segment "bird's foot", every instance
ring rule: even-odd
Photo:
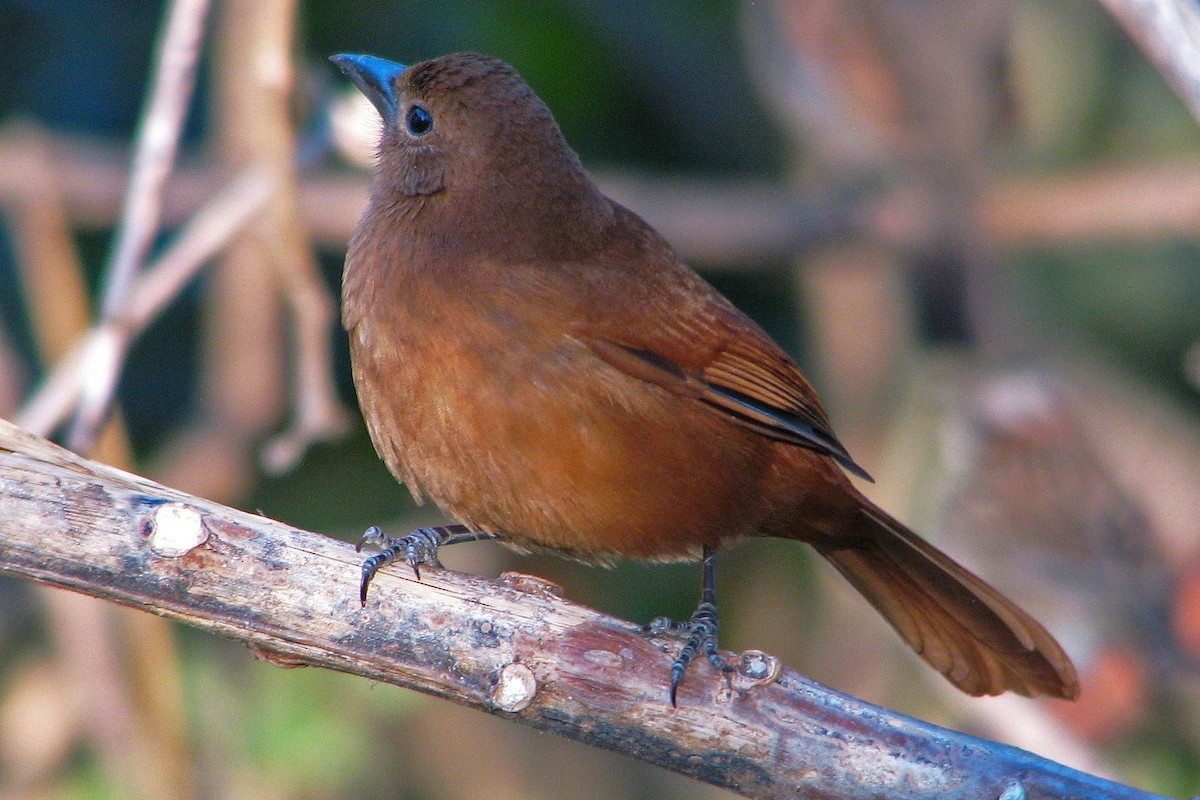
[[[413,570],[416,577],[420,581],[420,566],[424,564],[437,567],[441,566],[436,553],[447,536],[439,528],[422,528],[400,537],[387,536],[378,526],[372,526],[365,531],[356,546],[356,551],[360,552],[365,548],[379,549],[378,553],[363,561],[360,591],[360,600],[365,605],[368,587],[377,572],[402,557]]]
[[[702,602],[688,621],[676,621],[662,616],[652,620],[642,629],[653,636],[665,634],[686,638],[686,642],[670,670],[669,700],[672,706],[676,706],[676,694],[689,666],[697,654],[703,653],[714,667],[724,673],[730,673],[736,670],[718,652],[718,637],[719,622],[715,603]]]
[[[368,587],[371,581],[380,570],[401,558],[413,569],[415,577],[420,581],[420,565],[441,566],[437,554],[441,547],[464,542],[499,538],[494,534],[476,530],[464,525],[450,525],[436,527],[420,528],[406,535],[398,537],[387,536],[377,525],[366,530],[356,546],[356,551],[360,552],[366,547],[381,551],[363,561],[360,589],[360,601],[365,606]]]

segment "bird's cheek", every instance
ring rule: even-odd
[[[440,164],[432,163],[416,163],[404,174],[403,188],[406,194],[413,195],[430,195],[442,190],[444,186],[444,169]]]
[[[445,166],[437,153],[431,150],[408,152],[403,159],[398,159],[389,166],[385,158],[384,165],[393,167],[388,170],[394,178],[393,191],[405,196],[421,196],[434,194],[445,188]]]

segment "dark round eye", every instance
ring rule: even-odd
[[[433,126],[433,119],[431,115],[423,106],[414,104],[409,109],[406,115],[406,126],[409,133],[415,136],[422,136],[429,132]]]

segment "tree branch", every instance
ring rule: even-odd
[[[593,745],[615,750],[751,797],[774,798],[1071,798],[1144,800],[1152,795],[1072,770],[1031,754],[917,721],[824,688],[784,668],[764,654],[745,654],[730,684],[700,664],[681,688],[679,708],[666,704],[666,678],[675,643],[648,639],[636,626],[567,602],[550,583],[510,572],[497,580],[428,568],[418,583],[405,569],[389,569],[377,577],[366,609],[356,601],[361,557],[345,543],[200,499],[79,457],[0,419],[0,570],[144,609],[244,642],[277,664],[321,666],[425,692]]]

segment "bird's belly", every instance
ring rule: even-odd
[[[770,458],[770,444],[703,406],[626,375],[595,358],[583,345],[564,337],[553,347],[530,348],[523,341],[507,341],[503,353],[480,345],[480,340],[504,341],[484,331],[475,341],[461,332],[452,340],[424,339],[396,347],[370,347],[359,330],[352,333],[352,352],[360,399],[376,447],[396,476],[463,522],[498,533],[514,543],[558,549],[583,558],[623,557],[669,559],[698,556],[699,550],[752,532],[763,515],[760,486]]]

